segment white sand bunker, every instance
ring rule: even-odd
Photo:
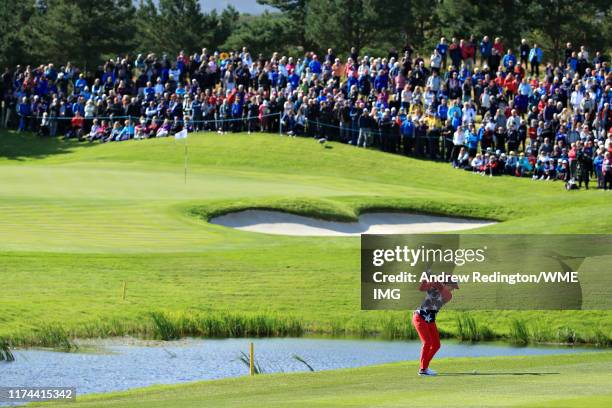
[[[361,234],[396,234],[429,233],[466,230],[494,224],[494,222],[480,220],[416,214],[400,213],[374,213],[362,214],[359,218],[359,222],[331,222],[282,212],[259,210],[246,210],[232,213],[210,219],[211,223],[246,231],[283,235],[306,236],[357,236]]]

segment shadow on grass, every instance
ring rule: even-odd
[[[19,133],[13,130],[2,130],[0,133],[0,159],[5,158],[9,160],[22,161],[29,159],[42,159],[53,155],[70,153],[76,148],[81,146],[86,147],[93,146],[95,143],[79,142],[75,139],[65,139],[62,137],[42,137],[30,132]]]
[[[533,376],[556,375],[561,374],[557,372],[481,372],[483,373],[477,372],[458,372],[454,373],[440,373],[436,376]]]

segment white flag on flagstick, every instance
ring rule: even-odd
[[[186,128],[175,134],[175,139],[186,139],[188,135]]]

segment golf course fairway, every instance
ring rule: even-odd
[[[416,361],[345,370],[294,374],[274,374],[195,383],[177,386],[161,386],[90,397],[86,396],[65,405],[49,405],[55,407],[91,407],[134,408],[138,407],[159,408],[173,406],[185,408],[196,407],[396,407],[525,407],[604,408],[612,405],[612,352],[598,352],[585,354],[554,356],[441,359],[436,361],[436,368],[447,374],[432,378],[419,377],[415,375],[419,365]]]
[[[332,221],[357,221],[360,214],[371,212],[419,213],[486,220],[496,223],[465,233],[572,234],[612,233],[611,192],[596,190],[567,192],[560,183],[508,177],[482,177],[447,165],[333,143],[321,145],[310,139],[264,135],[196,133],[179,142],[171,138],[102,144],[39,138],[29,134],[5,132],[0,133],[0,269],[6,286],[0,301],[0,338],[15,346],[70,347],[72,338],[129,335],[166,340],[187,336],[231,337],[300,335],[310,333],[403,339],[416,337],[407,312],[360,310],[360,237],[284,236],[242,231],[208,223],[211,218],[232,212],[252,209],[280,211]],[[328,372],[267,375],[83,398],[75,406],[136,407],[195,406],[297,406],[454,406],[612,406],[612,352],[590,354],[509,358],[436,360],[434,368],[447,372],[488,372],[496,375],[462,375],[418,379],[416,362]],[[526,328],[529,342],[581,342],[605,346],[612,344],[612,313],[608,311],[479,311],[463,313],[448,311],[441,313],[437,323],[443,336],[466,338],[458,329],[458,319],[471,319],[477,329],[470,339],[516,341],[516,325]],[[531,371],[542,375],[512,375]]]

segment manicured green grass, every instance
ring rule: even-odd
[[[104,395],[79,397],[76,403],[48,406],[57,407],[92,407],[134,408],[179,407],[406,407],[574,407],[609,407],[612,403],[612,352],[549,356],[441,359],[434,362],[442,376],[426,378],[416,376],[418,362],[409,362],[335,371],[293,374],[278,374],[203,382],[176,386],[160,386]]]
[[[182,334],[202,334],[200,323],[183,327],[184,320],[200,321],[208,316],[228,329],[217,331],[219,336],[236,330],[224,320],[227,313],[250,321],[261,321],[264,336],[270,328],[265,322],[282,322],[294,328],[283,332],[276,323],[272,323],[271,333],[295,333],[295,330],[366,335],[383,332],[387,337],[411,337],[415,334],[405,325],[406,313],[359,311],[359,238],[283,236],[247,233],[207,223],[209,217],[231,210],[257,207],[283,210],[330,219],[353,220],[362,212],[377,210],[415,211],[493,219],[501,223],[476,231],[493,233],[575,233],[612,232],[609,191],[565,191],[559,183],[536,182],[511,177],[487,178],[452,169],[450,166],[331,143],[328,149],[309,139],[292,139],[276,135],[218,135],[208,133],[189,136],[189,180],[183,183],[183,143],[172,139],[90,145],[71,141],[41,139],[11,132],[0,133],[0,267],[6,288],[0,301],[0,334],[15,344],[46,344],[65,332],[68,337],[126,334],[160,336],[153,315],[156,312],[166,313]],[[537,324],[526,327],[532,338],[549,342],[573,338],[605,345],[612,336],[612,314],[606,311],[538,313]],[[532,312],[471,312],[478,332],[488,337],[511,336],[511,324],[516,319],[531,321]],[[457,314],[449,311],[440,315],[440,328],[447,335],[458,335]],[[127,300],[122,299],[123,282],[127,283]]]

